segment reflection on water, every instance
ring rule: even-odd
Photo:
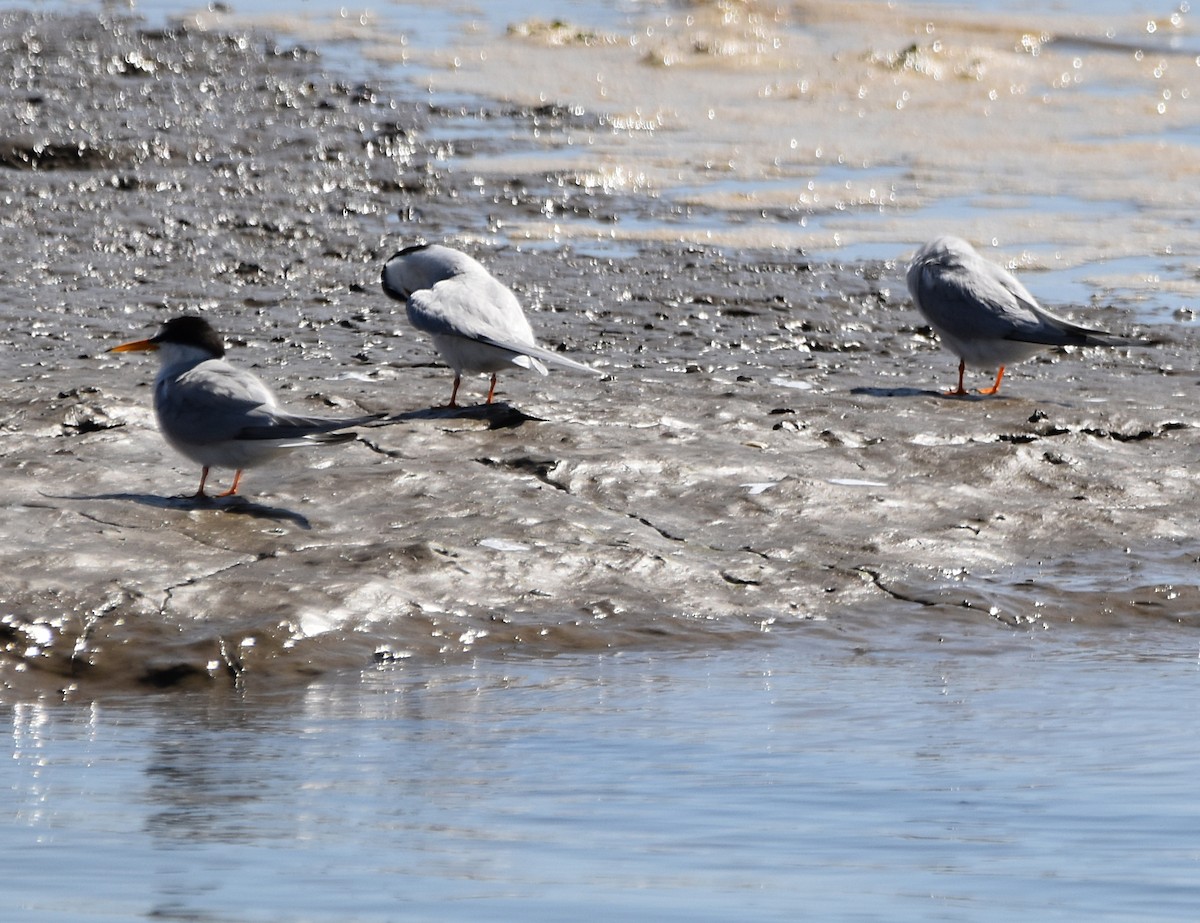
[[[894,651],[855,649],[794,634],[784,645],[696,656],[572,657],[425,669],[406,667],[280,693],[247,691],[239,697],[186,695],[108,702],[84,708],[34,703],[7,709],[14,748],[7,772],[13,810],[0,836],[7,872],[6,905],[38,920],[235,920],[581,919],[601,906],[625,919],[736,919],[1008,919],[1027,911],[1042,919],[1191,919],[1200,892],[1193,785],[1200,753],[1187,708],[1200,681],[1194,642],[1171,636],[1060,648],[1041,637],[997,630],[937,646],[900,638]]]

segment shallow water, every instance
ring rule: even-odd
[[[857,651],[795,633],[775,643],[695,656],[644,655],[490,660],[440,668],[407,665],[297,690],[117,698],[86,706],[27,703],[5,709],[14,750],[2,773],[12,809],[2,834],[8,912],[41,920],[564,920],[604,913],[631,920],[830,919],[1010,920],[1021,914],[1061,920],[1191,920],[1200,894],[1195,781],[1200,751],[1188,708],[1200,682],[1197,651],[1130,638],[1119,646],[1059,647],[1038,637],[998,632],[943,644],[904,640]]]
[[[506,127],[475,119],[474,133],[501,133],[503,151],[448,150],[446,164],[490,178],[548,172],[635,198],[601,220],[556,212],[512,218],[486,232],[492,239],[597,247],[658,240],[803,251],[818,258],[905,260],[923,240],[951,231],[993,249],[995,258],[1028,271],[1031,290],[1049,303],[1114,302],[1134,306],[1151,323],[1191,320],[1190,306],[1200,294],[1194,270],[1200,248],[1192,153],[1200,137],[1200,37],[1188,3],[1146,12],[1118,2],[858,3],[851,12],[818,3],[747,4],[525,0],[511,4],[399,2],[380,7],[259,0],[212,10],[150,1],[135,8],[151,18],[179,18],[213,27],[250,24],[319,44],[333,65],[409,84],[433,102],[476,98],[522,105],[560,104],[597,121],[592,126],[535,132],[534,138],[503,138]],[[1087,268],[1101,264],[1121,270],[1095,282]]]

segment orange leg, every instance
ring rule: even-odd
[[[456,372],[455,376],[450,400],[447,406],[449,408],[456,408],[459,406],[456,399],[461,381],[461,374]]]
[[[963,396],[968,393],[964,388],[965,360],[960,359],[958,370],[958,384],[956,390],[942,392],[947,396]]]
[[[204,466],[202,469],[202,474],[199,486],[194,498],[195,499],[206,499],[207,497],[204,490],[208,475],[210,470],[208,466]]]
[[[998,373],[993,386],[989,388],[980,389],[979,393],[985,395],[993,395],[999,392],[1002,379],[1005,373],[1005,366],[1000,366]]]
[[[243,472],[242,469],[237,469],[231,487],[226,491],[216,495],[216,497],[226,497],[236,495],[239,487]]]
[[[493,401],[494,394],[497,383],[497,373],[492,373],[490,387],[487,396],[486,403],[490,405]]]

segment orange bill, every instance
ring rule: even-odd
[[[110,348],[107,352],[153,351],[159,349],[158,344],[151,339],[144,339],[140,340],[128,342]]]

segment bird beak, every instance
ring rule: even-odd
[[[140,340],[128,342],[110,348],[107,352],[155,351],[159,348],[158,344],[151,339],[144,339]]]

